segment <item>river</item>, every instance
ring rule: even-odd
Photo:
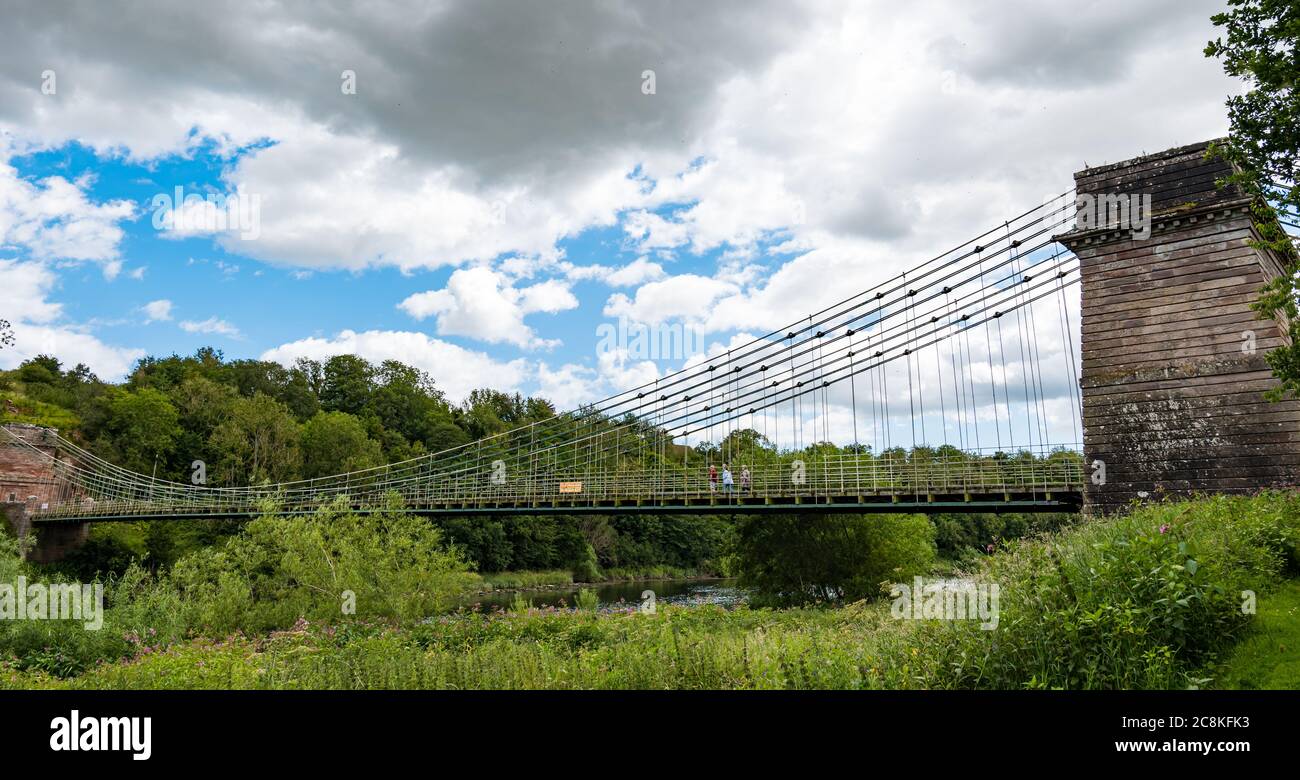
[[[715,604],[729,608],[745,603],[747,596],[732,579],[699,579],[667,580],[659,579],[627,581],[589,585],[574,585],[554,588],[486,593],[466,598],[461,605],[487,612],[497,608],[509,609],[517,597],[528,599],[534,607],[572,607],[580,590],[596,590],[599,610],[632,609],[641,603],[643,592],[652,591],[656,604],[692,605]]]

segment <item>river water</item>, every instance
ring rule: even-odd
[[[728,608],[745,603],[747,596],[731,579],[660,580],[630,581],[581,586],[577,585],[544,589],[486,593],[467,598],[462,605],[466,608],[490,611],[497,608],[509,609],[517,597],[528,599],[534,607],[573,607],[579,590],[596,590],[600,610],[632,609],[641,604],[644,592],[651,591],[656,604],[698,605],[715,604]]]

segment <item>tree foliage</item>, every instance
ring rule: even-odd
[[[379,444],[369,438],[361,421],[354,416],[343,412],[321,412],[303,425],[301,438],[303,463],[302,476],[307,479],[342,473],[359,471],[383,464],[383,457]]]
[[[238,627],[252,625],[260,629],[288,625],[298,618],[333,620],[345,614],[413,620],[443,611],[471,580],[468,564],[456,549],[447,547],[440,531],[421,518],[396,510],[358,515],[339,502],[310,516],[258,518],[222,545],[210,547],[181,559],[170,575],[195,623],[217,637]]]
[[[1300,42],[1300,6],[1292,0],[1228,0],[1229,10],[1213,17],[1213,22],[1226,34],[1207,44],[1206,55],[1220,59],[1227,74],[1245,80],[1247,92],[1228,99],[1230,137],[1212,150],[1233,164],[1236,172],[1230,179],[1256,198],[1256,222],[1261,232],[1260,248],[1277,253],[1288,272],[1269,283],[1255,307],[1261,315],[1289,325],[1290,342],[1271,351],[1266,359],[1283,385],[1276,395],[1300,394],[1300,314],[1297,310],[1297,274],[1300,270],[1295,244],[1277,221],[1277,212],[1300,214],[1300,189],[1277,189],[1277,184],[1292,188],[1300,177]]]
[[[790,605],[880,598],[885,583],[903,581],[926,572],[935,559],[934,529],[925,517],[913,515],[808,515],[749,518],[738,523],[735,550],[735,565],[742,585],[756,590],[759,601],[777,605]]]
[[[230,415],[213,432],[211,440],[220,455],[217,465],[219,477],[227,485],[253,485],[286,481],[299,474],[301,458],[298,427],[287,407],[269,396],[258,393],[251,398],[239,398],[231,404]]]

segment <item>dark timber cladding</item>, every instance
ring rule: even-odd
[[[1300,466],[1300,401],[1267,402],[1263,393],[1277,386],[1263,355],[1283,342],[1286,330],[1249,309],[1265,282],[1282,272],[1279,260],[1248,245],[1256,236],[1247,199],[1233,188],[1218,188],[1215,183],[1231,172],[1224,162],[1206,159],[1206,142],[1075,174],[1079,196],[1151,195],[1150,235],[1144,238],[1141,223],[1099,220],[1060,238],[1080,258],[1082,283],[1082,375],[1085,459],[1104,462],[1105,484],[1087,483],[1084,506],[1104,513],[1138,498],[1218,492],[1239,493],[1295,482]]]

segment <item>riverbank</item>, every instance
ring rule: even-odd
[[[635,581],[688,581],[724,579],[723,575],[719,572],[664,566],[656,566],[635,569],[615,568],[602,571],[600,580],[576,582],[570,571],[562,570],[481,573],[481,586],[467,591],[466,595],[480,595],[529,591],[539,591],[585,587],[597,588],[603,586]]]
[[[977,562],[974,582],[999,586],[996,625],[971,619],[939,619],[896,609],[885,599],[832,608],[776,610],[667,605],[601,612],[590,598],[578,608],[516,606],[486,613],[465,611],[416,621],[348,620],[332,624],[299,622],[290,629],[264,635],[167,641],[136,637],[131,657],[82,669],[10,660],[0,661],[0,688],[827,688],[1156,689],[1202,687],[1291,687],[1296,685],[1293,644],[1300,598],[1294,579],[1300,571],[1300,494],[1270,493],[1255,497],[1221,497],[1144,507],[1127,516],[1084,523],[1064,531],[1010,544]],[[1259,616],[1242,610],[1242,593],[1259,593]]]
[[[617,580],[600,584],[575,583],[567,586],[554,586],[532,589],[504,590],[463,596],[448,612],[467,610],[482,612],[519,611],[524,608],[572,608],[580,604],[594,604],[598,611],[626,611],[633,606],[648,609],[655,605],[699,606],[709,604],[732,608],[748,602],[748,593],[740,589],[734,579],[697,577],[680,579]]]

